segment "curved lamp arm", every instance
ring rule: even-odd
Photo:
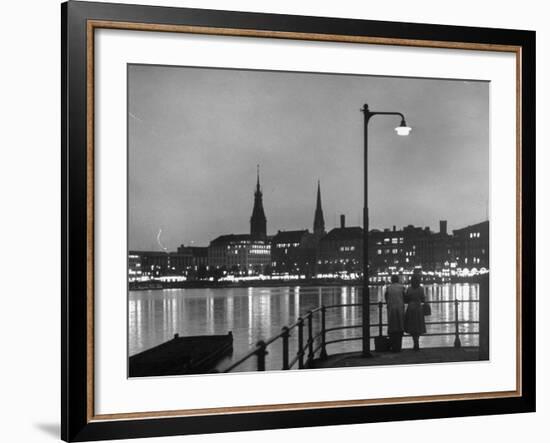
[[[412,128],[407,125],[405,118],[403,114],[399,112],[379,112],[377,111],[373,112],[369,110],[368,104],[364,104],[363,108],[361,110],[365,116],[365,124],[368,124],[370,118],[376,115],[395,115],[401,117],[401,122],[399,126],[395,128],[398,135],[403,136],[408,136]]]

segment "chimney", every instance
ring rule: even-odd
[[[393,225],[393,232],[396,232],[396,225]]]
[[[346,215],[342,214],[340,216],[340,226],[341,228],[345,228],[345,216]]]
[[[447,221],[445,220],[440,220],[439,224],[440,226],[440,234],[448,235],[447,234]]]

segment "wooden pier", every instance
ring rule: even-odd
[[[221,359],[233,353],[233,337],[231,331],[226,335],[193,336],[185,337],[179,337],[177,333],[173,339],[135,355],[129,357],[129,377],[139,377],[195,374],[213,372],[216,365]]]

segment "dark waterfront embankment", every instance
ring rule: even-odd
[[[352,285],[356,286],[362,284],[362,280],[348,280],[324,279],[303,279],[299,280],[252,280],[240,282],[214,281],[183,281],[179,282],[161,281],[155,281],[135,283],[136,282],[129,283],[129,289],[133,291],[138,290],[170,289],[192,289],[241,288],[283,287],[316,286],[333,286]]]
[[[386,365],[444,363],[482,360],[479,347],[464,347],[460,348],[448,347],[437,347],[433,348],[421,348],[419,352],[411,349],[406,349],[398,353],[372,351],[372,358],[363,358],[360,352],[336,354],[328,357],[327,359],[316,359],[312,361],[309,368],[313,369],[330,368],[360,367],[365,366],[384,366]]]
[[[250,280],[239,282],[196,280],[190,281],[169,281],[151,280],[147,282],[129,282],[129,290],[134,291],[172,289],[192,289],[241,288],[284,287],[302,287],[325,286],[329,287],[352,286],[359,286],[363,285],[363,279],[357,279],[344,280],[340,279],[290,279],[286,280],[272,279],[267,279],[263,280]],[[435,278],[423,277],[423,284],[439,284],[454,283],[461,284],[465,283],[474,284],[479,283],[483,276],[470,277],[452,278],[443,282],[440,278]],[[384,281],[371,281],[369,286],[383,286],[388,283]]]

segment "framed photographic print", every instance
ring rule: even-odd
[[[68,1],[62,5],[62,269],[62,439],[77,441],[327,425],[535,411],[535,33],[525,31]]]

